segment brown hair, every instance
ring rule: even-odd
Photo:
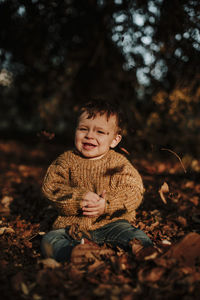
[[[108,120],[110,117],[111,116],[116,116],[117,121],[118,133],[121,135],[125,126],[125,123],[123,114],[119,105],[117,102],[113,103],[110,102],[102,99],[97,99],[99,100],[94,99],[96,100],[93,100],[84,104],[82,104],[79,110],[79,118],[81,114],[85,112],[88,114],[88,118],[95,118],[95,117],[97,114],[102,115],[106,114]]]

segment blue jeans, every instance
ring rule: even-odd
[[[145,247],[152,246],[153,244],[149,237],[142,231],[138,229],[131,225],[128,221],[124,220],[117,220],[117,221],[110,223],[99,228],[95,230],[89,232],[91,236],[91,240],[99,245],[106,243],[114,247],[118,246],[126,251],[130,250],[130,241],[135,238],[141,241],[142,245]],[[46,257],[50,257],[60,262],[69,261],[73,247],[81,243],[79,241],[74,239],[69,235],[69,231],[70,225],[68,227],[61,229],[50,231],[49,233],[45,234],[42,240],[41,245],[42,254]]]

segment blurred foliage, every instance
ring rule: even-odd
[[[0,120],[0,129],[22,132],[35,132],[45,129],[70,138],[72,134],[72,126],[74,122],[74,114],[78,105],[92,97],[105,97],[110,101],[118,100],[127,112],[128,126],[128,132],[125,140],[128,146],[136,151],[144,150],[148,152],[162,146],[168,147],[182,153],[191,153],[198,156],[200,148],[199,132],[200,118],[199,100],[200,94],[199,84],[200,78],[199,65],[200,43],[200,2],[193,0],[137,0],[133,1],[121,0],[87,0],[83,1],[67,0],[60,1],[30,0],[0,0],[0,61],[1,65],[0,82],[1,101]]]

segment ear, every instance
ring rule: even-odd
[[[110,146],[111,148],[115,148],[119,143],[121,141],[122,137],[120,134],[117,134],[113,140]]]

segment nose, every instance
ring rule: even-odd
[[[94,138],[94,133],[90,130],[88,130],[86,136],[87,139],[91,139]]]

